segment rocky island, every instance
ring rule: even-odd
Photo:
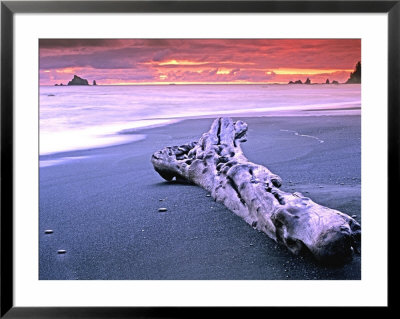
[[[303,84],[301,80],[298,80],[294,82],[292,81],[291,81],[287,84]]]
[[[300,80],[294,81],[296,82],[290,81],[287,83],[289,84],[311,84],[311,81],[308,77],[304,83]]]
[[[85,79],[83,79],[76,75],[74,75],[74,77],[70,82],[69,80],[68,85],[89,85],[88,81]]]

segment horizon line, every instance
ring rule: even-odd
[[[296,84],[298,83],[278,82],[256,82],[252,83],[133,83],[107,84],[85,85],[71,85],[65,84],[61,85],[57,83],[55,84],[39,84],[39,86],[97,86],[160,86],[183,85],[297,85],[295,86],[302,85],[324,85],[353,84],[362,84],[360,83],[349,83],[341,82],[335,83],[329,82],[331,83],[316,82],[308,84],[306,83]]]

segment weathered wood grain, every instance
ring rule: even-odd
[[[210,130],[202,135],[199,141],[179,146],[167,147],[154,153],[151,160],[155,170],[165,179],[170,181],[174,178],[191,182],[200,186],[209,191],[215,200],[222,203],[231,211],[242,218],[254,228],[265,233],[275,241],[284,245],[296,255],[308,249],[321,263],[342,263],[351,259],[353,252],[359,252],[361,235],[361,228],[358,222],[346,214],[320,205],[299,193],[288,193],[279,189],[282,183],[281,178],[263,166],[250,162],[243,153],[239,144],[246,141],[247,124],[242,121],[233,122],[231,118],[218,118],[213,123]]]

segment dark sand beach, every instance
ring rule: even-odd
[[[294,256],[284,247],[277,244],[263,233],[258,232],[222,205],[215,202],[201,187],[164,181],[153,169],[150,160],[152,153],[166,146],[179,145],[198,139],[202,133],[208,131],[213,119],[198,119],[134,132],[147,135],[144,140],[111,147],[41,156],[44,167],[40,168],[39,279],[46,280],[60,279],[159,280],[203,280],[212,279],[237,280],[326,280],[361,279],[361,256],[355,255],[350,263],[339,267],[320,266],[308,256]],[[300,117],[276,117],[242,118],[249,124],[248,141],[241,146],[249,160],[264,165],[283,179],[282,189],[292,192],[299,191],[318,203],[341,211],[361,221],[361,116],[304,116]],[[49,166],[45,165],[66,157],[70,159]],[[167,212],[158,212],[159,207],[167,207]],[[52,234],[44,234],[46,229],[54,230]],[[60,249],[66,250],[66,254],[57,254]]]

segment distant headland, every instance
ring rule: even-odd
[[[349,78],[346,82],[346,84],[352,84],[357,83],[357,84],[361,83],[361,62],[359,61],[356,65],[354,72],[351,73]]]

